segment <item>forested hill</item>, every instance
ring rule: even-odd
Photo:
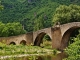
[[[53,13],[54,15],[55,10],[58,6],[62,4],[63,6],[63,4],[67,5],[72,4],[78,4],[79,5],[80,4],[80,0],[1,0],[1,4],[5,7],[4,8],[1,12],[0,10],[0,21],[5,22],[3,23],[14,22],[19,22],[24,25],[24,27],[28,32],[33,31],[34,26],[40,22],[37,20],[43,20],[45,21],[41,23],[43,23],[43,28],[50,27],[52,23]]]

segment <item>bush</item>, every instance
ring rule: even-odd
[[[75,42],[69,46],[68,45],[68,49],[67,47],[65,51],[68,55],[68,58],[64,59],[65,60],[80,60],[80,34],[75,38],[74,39]]]

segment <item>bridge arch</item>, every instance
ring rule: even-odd
[[[47,35],[50,37],[51,40],[51,38],[50,35],[44,32],[42,32],[38,34],[35,39],[34,44],[36,46],[40,46],[40,45],[43,41],[44,36]]]
[[[62,37],[61,43],[61,47],[59,48],[64,49],[68,46],[70,38],[72,33],[79,28],[80,28],[80,25],[76,26],[78,25],[75,26],[74,24],[73,26],[69,27],[64,33]]]
[[[17,44],[14,42],[10,42],[9,45],[12,45],[10,44],[15,45]]]
[[[25,45],[26,45],[26,41],[24,40],[23,40],[19,43]]]

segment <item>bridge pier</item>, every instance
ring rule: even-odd
[[[55,49],[60,49],[61,42],[62,36],[61,35],[61,31],[60,27],[55,27],[57,28],[52,28],[52,32],[51,30],[52,34],[52,48]]]

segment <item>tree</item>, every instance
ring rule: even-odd
[[[0,10],[3,10],[3,8],[5,6],[1,5],[1,0],[0,2]]]
[[[19,23],[17,22],[16,24],[15,22],[11,23],[3,24],[5,23],[0,22],[0,36],[3,37],[13,36],[22,34],[26,32],[27,31],[23,30],[22,25]]]
[[[34,31],[40,30],[40,29],[44,28],[44,21],[43,16],[39,16],[39,18],[37,18],[34,22],[35,26],[34,27]]]
[[[1,37],[3,33],[2,32],[5,26],[5,23],[4,25],[1,21],[0,24],[0,37]],[[6,32],[7,32],[7,31],[6,30]]]
[[[71,4],[72,5],[67,6],[65,5],[61,5],[56,9],[53,19],[53,23],[61,22],[60,23],[62,24],[72,22],[76,22],[80,21],[80,6]]]
[[[19,22],[15,23],[16,22],[12,23],[8,23],[7,22],[6,27],[8,27],[8,36],[12,36],[21,34],[25,33],[25,29],[24,31],[22,26]]]

